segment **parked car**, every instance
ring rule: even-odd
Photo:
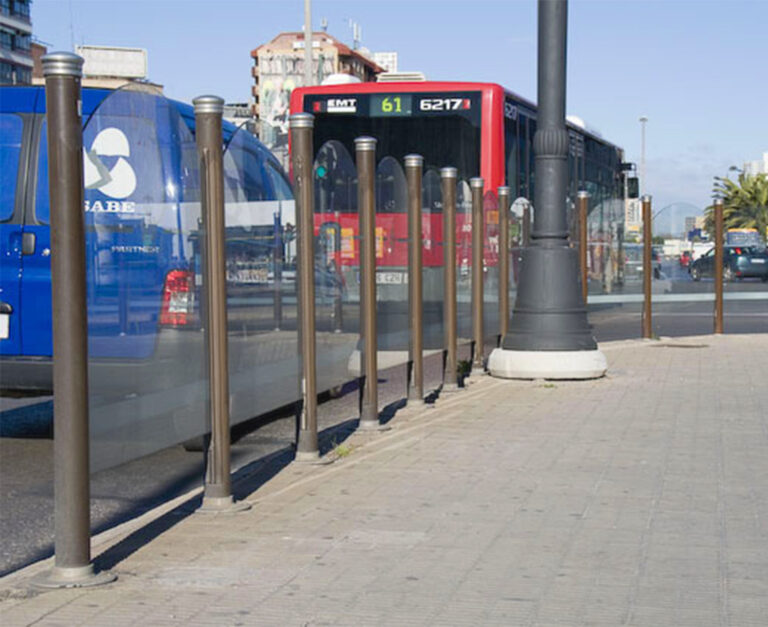
[[[643,273],[643,253],[644,249],[642,244],[624,244],[625,258],[625,280],[640,279]],[[652,248],[651,257],[652,275],[654,279],[661,279],[661,258],[658,250]]]
[[[768,282],[768,251],[756,246],[725,246],[723,260],[723,276],[725,281],[740,280],[746,278],[759,278],[764,282]],[[692,263],[690,270],[691,277],[695,282],[704,277],[714,276],[715,266],[715,249],[712,248]]]

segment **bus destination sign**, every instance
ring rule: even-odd
[[[430,116],[459,116],[479,121],[481,100],[478,92],[417,92],[405,93],[389,92],[387,93],[357,94],[336,94],[332,96],[318,95],[309,95],[305,101],[305,110],[315,114],[350,114],[375,118]]]
[[[412,95],[408,94],[373,94],[370,100],[370,117],[401,116],[410,116],[412,113]]]

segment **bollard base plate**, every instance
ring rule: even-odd
[[[440,390],[440,394],[452,394],[464,391],[466,389],[459,386],[458,383],[444,383]]]
[[[599,350],[557,351],[538,351],[512,350],[497,348],[492,351],[488,362],[490,374],[497,378],[523,379],[581,380],[599,378],[605,375],[607,368],[607,362],[604,354]]]
[[[208,497],[204,496],[201,507],[196,510],[196,514],[210,515],[213,514],[229,514],[242,512],[251,509],[251,504],[244,501],[235,502],[232,496],[224,497]]]
[[[297,451],[295,454],[294,463],[302,465],[327,465],[333,463],[333,460],[320,456],[319,451]]]
[[[92,587],[111,583],[117,579],[117,575],[107,571],[95,572],[94,567],[91,563],[86,566],[80,567],[58,567],[54,566],[51,570],[41,573],[33,578],[30,583],[33,587],[47,589]]]

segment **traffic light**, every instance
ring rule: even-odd
[[[639,179],[636,177],[627,177],[627,197],[631,199],[635,199],[639,197]]]

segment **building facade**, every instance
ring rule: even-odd
[[[30,13],[30,0],[0,0],[0,84],[29,85],[32,81],[33,59],[31,50],[32,46],[31,38],[32,32]]]
[[[764,152],[761,160],[748,161],[743,164],[744,173],[748,175],[754,175],[762,173],[768,174],[768,152]]]
[[[287,148],[290,95],[293,89],[305,85],[305,38],[303,32],[283,32],[269,42],[252,50],[251,55],[253,60],[252,75],[254,82],[252,89],[253,102],[252,112],[258,128],[261,141],[267,145],[283,164],[287,166],[288,154]],[[374,81],[376,76],[385,69],[358,50],[352,49],[325,32],[314,32],[312,36],[312,84],[320,84],[332,74],[348,74],[364,82]]]

